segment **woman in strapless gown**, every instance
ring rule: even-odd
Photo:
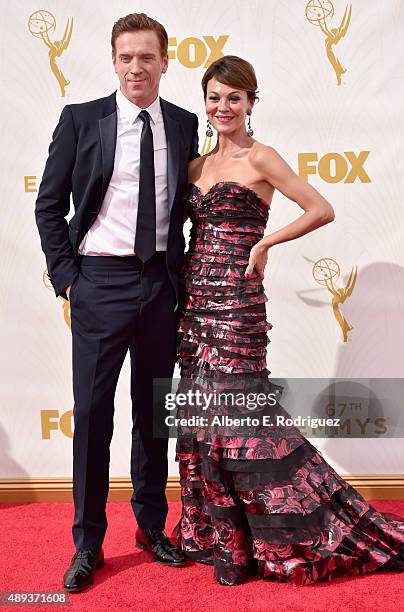
[[[187,556],[196,561],[214,566],[214,575],[221,584],[236,585],[255,575],[269,580],[288,581],[300,585],[378,570],[404,570],[404,519],[379,513],[325,461],[322,455],[296,428],[264,425],[264,415],[271,419],[277,414],[287,415],[279,403],[267,402],[254,409],[245,401],[236,405],[221,401],[198,410],[191,402],[178,408],[177,417],[182,419],[177,442],[182,498],[182,515],[176,529],[177,542]],[[218,133],[218,142],[212,153],[191,162],[189,188],[185,203],[187,213],[192,223],[191,236],[183,267],[183,292],[180,312],[178,354],[181,376],[178,392],[231,392],[239,397],[256,397],[260,393],[280,399],[282,390],[270,381],[266,358],[267,334],[271,327],[266,318],[266,298],[262,282],[269,247],[298,237],[333,220],[332,207],[316,190],[300,180],[275,151],[256,142],[246,130],[244,120],[251,111],[256,97],[256,82],[253,67],[240,58],[226,56],[209,67],[202,80],[208,118]],[[274,186],[298,203],[305,211],[301,217],[284,228],[264,237]],[[258,417],[253,425],[247,417]]]

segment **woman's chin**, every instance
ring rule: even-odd
[[[229,125],[219,125],[216,127],[217,133],[218,135],[229,136],[233,134],[237,131],[237,127]]]

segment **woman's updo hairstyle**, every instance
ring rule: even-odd
[[[239,57],[231,55],[226,55],[212,63],[205,72],[202,79],[202,86],[205,100],[207,95],[207,84],[213,77],[220,82],[235,89],[242,90],[247,92],[248,99],[254,101],[258,100],[257,81],[253,66],[247,61]]]

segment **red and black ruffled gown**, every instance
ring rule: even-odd
[[[239,584],[253,574],[263,578],[303,585],[344,575],[354,575],[381,569],[404,570],[404,519],[379,513],[325,461],[320,452],[295,428],[245,427],[223,423],[201,427],[190,426],[189,416],[195,414],[195,407],[185,405],[178,408],[177,416],[188,419],[178,433],[176,458],[179,462],[182,498],[182,516],[176,528],[178,543],[187,556],[197,561],[214,565],[214,576],[223,584]],[[266,318],[266,297],[259,276],[244,277],[251,247],[263,236],[268,218],[268,206],[254,191],[238,183],[227,181],[215,184],[205,195],[194,185],[190,185],[186,201],[187,211],[192,222],[190,245],[185,257],[183,273],[183,297],[180,313],[178,354],[181,376],[178,392],[192,390],[223,390],[279,392],[270,381],[266,363],[267,332],[271,327]],[[220,404],[202,412],[204,416],[231,414],[227,404],[224,408]],[[246,415],[248,410],[244,404],[231,408],[232,414]]]

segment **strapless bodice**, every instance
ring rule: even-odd
[[[257,193],[248,187],[232,181],[225,181],[214,184],[204,195],[196,185],[190,183],[185,201],[185,207],[192,223],[188,255],[194,258],[198,258],[198,253],[203,255],[203,260],[213,262],[237,256],[241,259],[240,263],[245,264],[252,246],[262,238],[267,224],[269,207]]]
[[[262,281],[256,272],[245,278],[245,272],[251,249],[263,236],[268,218],[269,207],[259,195],[248,187],[235,182],[226,181],[214,184],[204,195],[196,185],[190,184],[185,200],[185,206],[192,223],[189,247],[185,255],[181,280],[182,286],[181,315],[179,325],[180,339],[178,355],[182,365],[209,367],[230,373],[250,371],[263,371],[266,367],[265,349],[267,342],[266,332],[271,328],[265,319],[265,305],[266,299]]]

